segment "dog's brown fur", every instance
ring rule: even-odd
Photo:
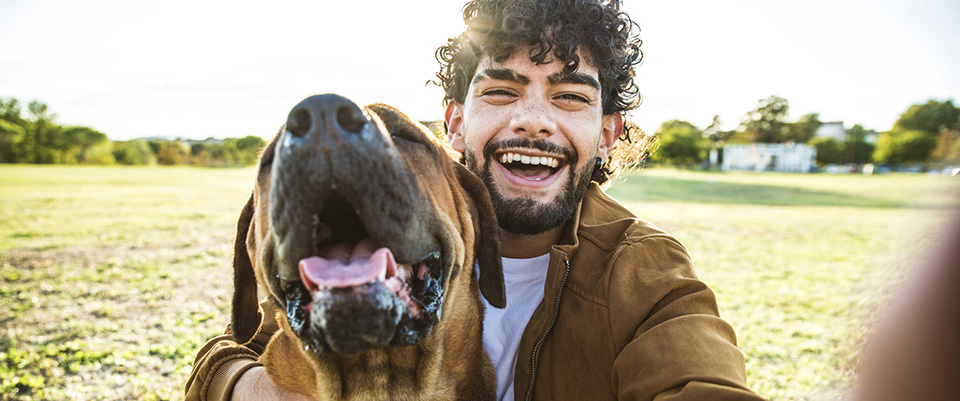
[[[426,194],[442,225],[437,229],[450,237],[444,242],[451,244],[454,263],[444,275],[444,297],[441,319],[420,344],[400,347],[388,346],[352,355],[333,354],[320,357],[306,350],[289,324],[283,305],[284,300],[270,280],[277,272],[273,254],[274,243],[271,236],[270,204],[271,162],[283,130],[268,145],[261,156],[260,168],[252,196],[240,215],[235,247],[235,287],[233,329],[238,342],[249,341],[259,329],[260,317],[257,312],[256,284],[269,294],[278,312],[275,317],[280,327],[268,344],[262,359],[270,379],[279,386],[324,400],[486,400],[494,398],[496,379],[489,359],[482,347],[482,330],[483,308],[479,298],[481,290],[492,304],[502,306],[505,302],[500,264],[499,231],[486,189],[477,177],[452,160],[443,146],[422,126],[387,105],[370,105],[366,112],[376,115],[390,133],[400,129],[418,136],[417,141],[428,146],[396,145],[405,164],[393,167],[414,172],[418,189]],[[480,266],[481,276],[479,282],[473,267],[475,259]]]

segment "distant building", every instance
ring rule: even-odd
[[[814,136],[817,137],[834,139],[840,142],[844,142],[848,141],[847,132],[844,128],[842,120],[838,122],[823,122],[817,130]]]
[[[816,154],[816,149],[808,145],[802,144],[791,144],[756,143],[740,145],[726,145],[723,149],[723,155],[721,167],[723,171],[737,170],[758,171],[796,172],[809,172],[814,165]]]

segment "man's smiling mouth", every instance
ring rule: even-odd
[[[541,165],[552,168],[557,168],[561,162],[557,158],[548,156],[528,156],[517,153],[512,153],[508,152],[501,155],[500,158],[500,162],[505,165],[509,163],[518,162],[525,165],[531,165],[536,166]]]
[[[516,152],[505,152],[498,155],[498,160],[501,165],[511,173],[517,176],[530,181],[542,181],[556,174],[565,164],[564,160],[557,157],[545,155],[532,156]]]

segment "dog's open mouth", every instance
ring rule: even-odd
[[[390,250],[384,247],[375,249],[372,239],[366,238],[352,247],[347,242],[328,245],[319,250],[319,255],[303,259],[298,263],[301,281],[308,291],[321,296],[336,289],[343,289],[372,284],[383,284],[403,301],[412,317],[418,317],[423,304],[411,296],[410,280],[415,275],[421,282],[425,277],[427,269],[425,262],[414,266],[397,264]]]
[[[342,354],[350,354],[388,345],[398,346],[415,344],[423,339],[431,326],[438,321],[442,297],[443,260],[439,251],[429,253],[422,261],[399,263],[390,248],[381,246],[371,236],[351,205],[342,197],[335,194],[328,197],[322,210],[313,217],[314,246],[312,254],[298,261],[299,282],[288,282],[285,289],[288,323],[314,353],[329,350]]]

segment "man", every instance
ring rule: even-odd
[[[502,254],[508,301],[506,309],[485,308],[484,345],[497,371],[499,400],[654,400],[760,400],[745,384],[745,364],[731,327],[719,317],[714,293],[695,276],[688,252],[677,240],[630,213],[599,188],[621,164],[636,161],[623,151],[637,148],[625,128],[623,113],[639,105],[639,95],[633,80],[633,68],[641,59],[635,25],[619,8],[618,0],[474,0],[463,9],[468,29],[437,51],[442,67],[438,76],[444,89],[449,143],[463,155],[462,161],[486,183],[493,199],[502,235]],[[220,372],[206,374],[235,399],[299,399],[279,392],[253,360],[255,352],[214,339],[199,354],[208,358],[193,367],[195,372],[212,363],[208,355],[217,352],[234,362]],[[192,379],[187,388],[207,385]]]

